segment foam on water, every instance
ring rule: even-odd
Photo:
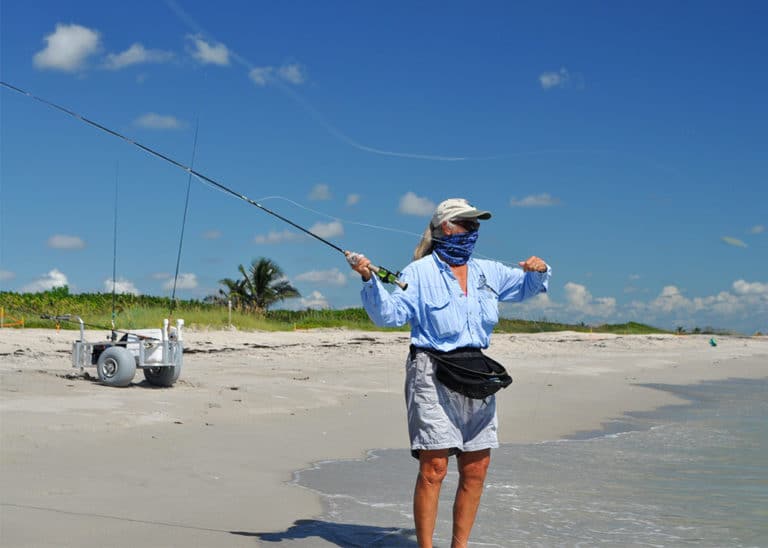
[[[664,408],[651,413],[630,414],[607,426],[606,431],[579,435],[570,440],[523,445],[506,445],[493,452],[492,463],[472,539],[472,546],[768,546],[768,380],[732,380],[688,386],[653,386],[688,399],[689,404]],[[322,494],[326,509],[325,518],[308,523],[299,536],[283,535],[280,540],[288,544],[358,546],[414,546],[411,499],[417,464],[406,450],[373,451],[365,461],[330,461],[296,474],[296,482]],[[453,464],[442,491],[436,536],[438,546],[450,545],[451,503],[458,479]]]

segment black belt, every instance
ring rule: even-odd
[[[449,351],[442,351],[434,349],[430,347],[419,347],[411,344],[409,348],[409,353],[411,360],[419,353],[434,354],[442,356],[448,356],[460,354],[462,355],[467,354],[482,354],[482,349],[478,347],[470,347],[468,346],[455,348]]]

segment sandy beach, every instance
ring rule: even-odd
[[[290,484],[294,472],[322,460],[363,458],[369,449],[408,447],[402,390],[408,333],[323,330],[286,332],[186,331],[184,369],[176,386],[163,390],[146,384],[140,371],[129,388],[111,388],[94,381],[95,367],[82,372],[70,366],[71,343],[78,335],[73,331],[0,329],[0,543],[4,546],[133,546],[257,546],[260,533],[286,530],[298,520],[315,518],[323,512],[317,493]],[[488,354],[505,364],[515,383],[498,395],[501,443],[546,441],[600,428],[602,423],[632,411],[644,411],[682,401],[642,384],[690,384],[706,380],[768,376],[768,338],[717,337],[717,347],[709,344],[710,336],[637,335],[633,336],[562,332],[524,335],[495,334]],[[410,489],[416,472],[415,468],[403,470],[402,480]],[[371,489],[376,489],[376,478],[370,478]]]

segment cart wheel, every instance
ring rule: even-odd
[[[135,374],[136,366],[135,360],[132,354],[126,349],[121,347],[114,346],[108,348],[102,352],[97,361],[97,367],[98,377],[101,382],[110,386],[122,387],[129,386]]]
[[[181,366],[165,366],[163,367],[144,367],[143,370],[145,379],[152,385],[164,387],[171,387],[179,377]]]

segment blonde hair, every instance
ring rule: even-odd
[[[441,225],[433,227],[431,222],[424,231],[420,240],[414,251],[413,260],[417,260],[431,254],[434,248],[434,241],[442,238],[443,236]]]

